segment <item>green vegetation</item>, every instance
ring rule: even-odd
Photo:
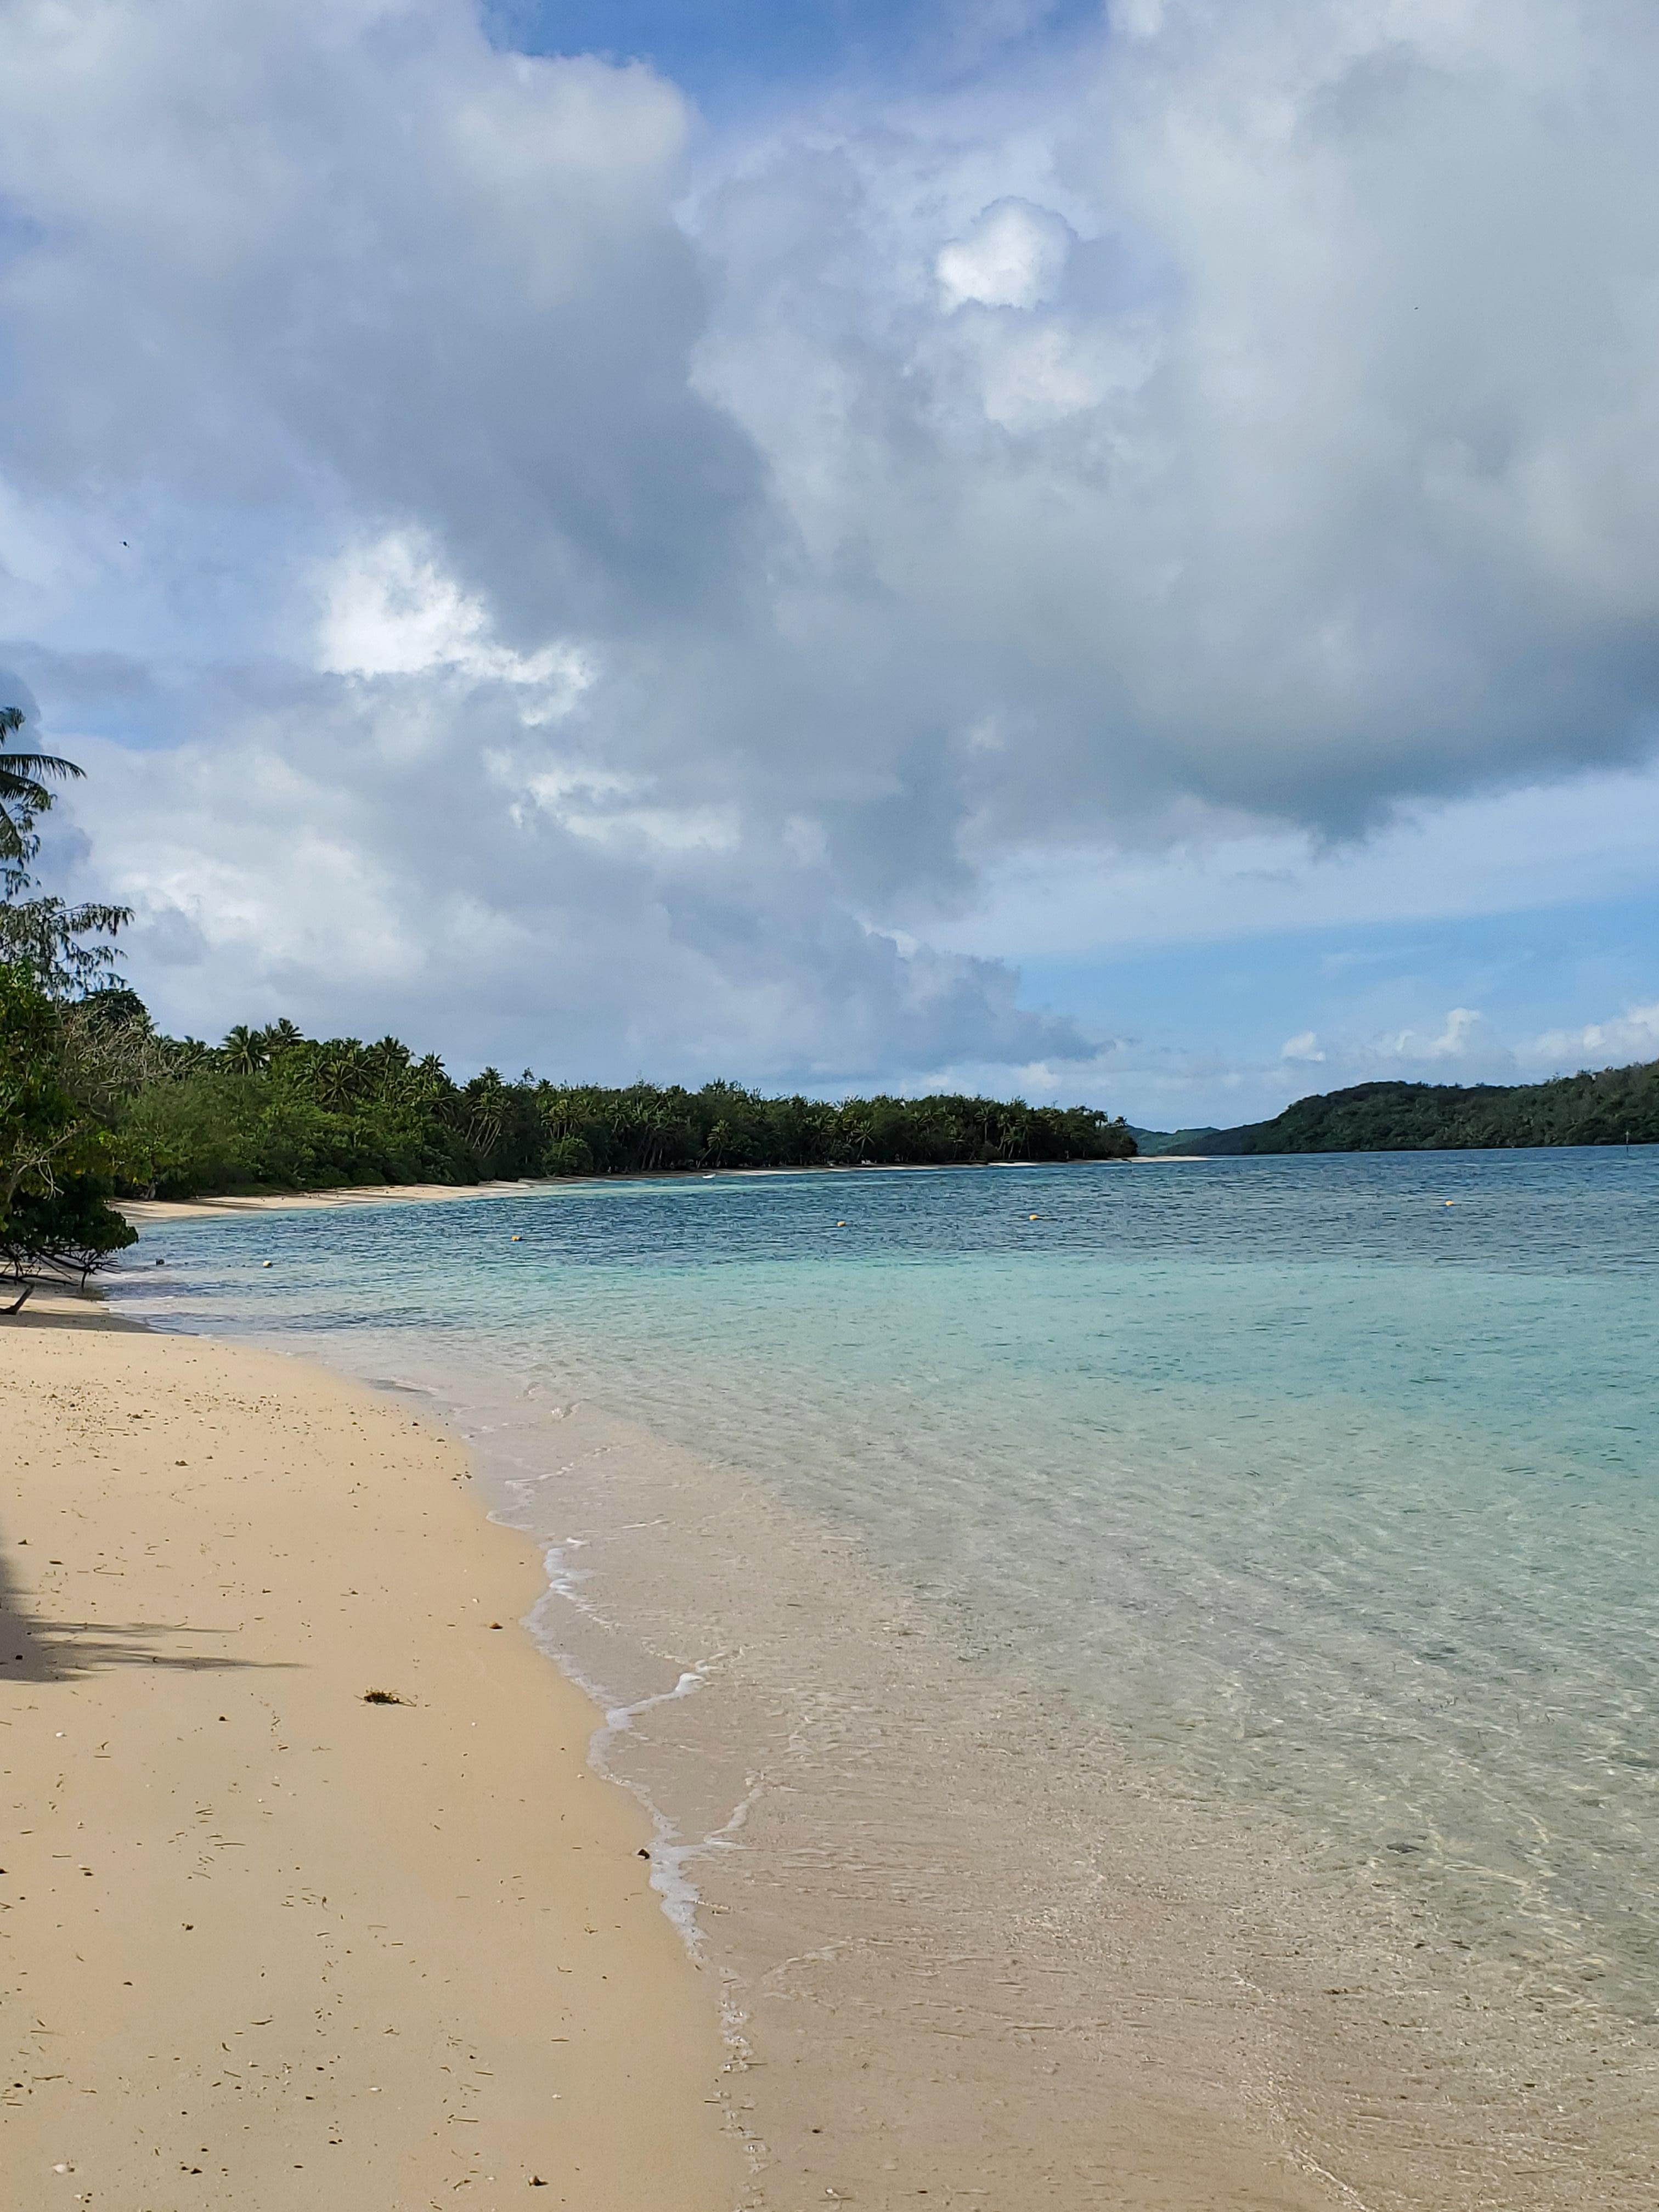
[[[1129,1125],[1129,1133],[1135,1140],[1139,1155],[1150,1158],[1175,1154],[1189,1154],[1200,1149],[1200,1140],[1219,1133],[1212,1124],[1186,1127],[1172,1132],[1149,1130]]]
[[[651,1173],[742,1168],[1127,1158],[1135,1149],[1127,1128],[1102,1112],[952,1096],[820,1102],[799,1096],[773,1098],[736,1085],[599,1087],[502,1078],[495,1069],[456,1084],[434,1056],[418,1058],[396,1038],[310,1040],[289,1023],[233,1030],[220,1047],[158,1036],[135,994],[109,984],[73,1001],[52,1001],[20,964],[7,970],[39,1017],[18,1051],[30,1069],[56,1072],[60,1117],[92,1146],[77,1172],[97,1175],[106,1194],[173,1198],[387,1182],[464,1184],[485,1179]]]
[[[117,1148],[108,1128],[92,1103],[98,1080],[87,1049],[88,1026],[78,1011],[56,1005],[22,963],[0,962],[0,1261],[16,1276],[52,1266],[85,1273],[112,1252],[132,1242],[135,1234],[106,1201],[118,1170]]]
[[[1379,1081],[1298,1100],[1271,1121],[1195,1137],[1188,1149],[1212,1156],[1301,1152],[1553,1146],[1659,1142],[1659,1061],[1520,1085],[1437,1085]]]
[[[102,1005],[112,972],[113,948],[95,939],[113,935],[127,918],[124,910],[106,906],[69,907],[56,898],[38,896],[30,867],[38,849],[34,821],[52,802],[45,781],[80,775],[75,764],[52,756],[11,749],[23,717],[10,708],[0,709],[0,1264],[18,1278],[46,1270],[85,1273],[134,1239],[134,1232],[107,1202],[121,1168]]]
[[[258,1030],[238,1027],[217,1048],[154,1036],[140,1012],[127,1018],[125,1045],[136,1076],[112,1120],[126,1188],[147,1194],[182,1197],[229,1191],[324,1188],[374,1181],[464,1183],[485,1178],[630,1174],[739,1168],[986,1162],[1009,1158],[1107,1159],[1133,1157],[1133,1143],[1122,1124],[1094,1109],[1048,1108],[951,1096],[818,1102],[803,1097],[772,1097],[724,1082],[693,1091],[637,1083],[622,1089],[505,1079],[495,1069],[457,1085],[434,1056],[417,1059],[398,1039],[311,1041],[287,1022]]]

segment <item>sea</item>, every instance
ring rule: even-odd
[[[541,1546],[549,1585],[528,1626],[599,1704],[594,1760],[640,1795],[656,1821],[655,1881],[721,2001],[733,2057],[726,2121],[748,2143],[756,2206],[1267,2206],[1650,2208],[1659,2200],[1659,1147],[723,1175],[543,1185],[476,1200],[240,1214],[151,1224],[112,1278],[114,1298],[152,1326],[245,1339],[323,1361],[440,1414],[471,1443],[489,1506]]]

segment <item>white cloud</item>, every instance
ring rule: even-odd
[[[1376,1059],[1407,1063],[1460,1062],[1472,1059],[1483,1048],[1490,1048],[1492,1030],[1479,1011],[1461,1006],[1449,1010],[1438,1033],[1427,1036],[1408,1029],[1378,1041],[1374,1049]]]
[[[1280,1047],[1280,1058],[1285,1060],[1314,1063],[1324,1061],[1326,1054],[1320,1048],[1316,1033],[1309,1029],[1288,1039]]]
[[[700,374],[763,449],[802,542],[903,615],[904,642],[860,629],[859,647],[888,655],[890,750],[926,715],[949,731],[994,710],[1021,729],[1018,773],[951,757],[952,795],[976,834],[1013,849],[1034,832],[1154,813],[1176,793],[1339,830],[1372,822],[1389,800],[1639,756],[1655,731],[1650,653],[1659,618],[1659,564],[1637,520],[1656,503],[1659,248],[1645,91],[1659,81],[1659,27],[1635,8],[1568,15],[1536,0],[1448,10],[1243,0],[1230,8],[1170,7],[1157,33],[1079,62],[1069,98],[1045,79],[1031,104],[884,118],[866,132],[777,137],[757,167],[699,199],[699,229],[724,278]],[[1036,254],[1032,224],[1047,208],[1078,237],[1066,260]],[[986,209],[985,177],[999,161],[1023,186]],[[924,272],[942,280],[954,314],[932,313]]]
[[[1523,1058],[1554,1072],[1659,1060],[1659,1001],[1656,1002],[1629,1006],[1621,1016],[1588,1024],[1575,1030],[1556,1029],[1537,1036],[1522,1048]]]
[[[1114,28],[1133,39],[1147,40],[1156,37],[1163,24],[1166,0],[1111,0],[1110,18]]]
[[[954,309],[968,303],[1030,310],[1051,299],[1060,285],[1073,240],[1069,228],[1058,214],[1017,198],[1006,198],[983,210],[963,238],[946,243],[936,256],[935,270],[946,307]]]
[[[85,738],[77,748],[89,772],[80,813],[103,884],[136,908],[132,961],[158,1018],[175,1030],[215,1034],[234,1021],[297,1012],[324,1030],[395,1030],[453,1056],[626,1081],[644,1065],[705,1076],[737,1068],[756,1079],[870,1080],[902,1057],[935,1066],[976,1048],[1015,1064],[1043,1052],[1060,1061],[1086,1050],[1071,1024],[1022,1012],[1007,968],[907,943],[824,908],[792,856],[740,846],[720,812],[655,806],[641,782],[545,754],[532,766],[509,698],[493,708],[509,739],[486,751],[487,773],[474,787],[471,760],[407,736],[426,699],[422,677],[386,677],[343,692],[298,696],[201,742],[153,755]]]
[[[444,571],[437,548],[404,529],[349,550],[325,564],[319,579],[323,610],[319,626],[316,665],[325,672],[368,677],[452,671],[477,682],[497,682],[538,690],[544,697],[524,711],[527,719],[540,722],[566,713],[593,680],[593,671],[580,649],[557,641],[526,654],[514,651],[495,641],[490,611],[482,599],[467,593]]]

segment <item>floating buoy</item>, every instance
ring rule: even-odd
[[[1035,1222],[1041,1218],[1036,1214],[1033,1213],[1027,1218],[1030,1220]]]
[[[510,1241],[518,1242],[522,1240],[522,1235],[516,1233],[512,1236]]]
[[[268,1259],[262,1262],[262,1267],[265,1268],[269,1268],[272,1267],[273,1263]]]
[[[844,1221],[837,1221],[836,1227],[844,1227],[848,1224]]]

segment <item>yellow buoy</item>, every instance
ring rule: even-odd
[[[510,1241],[517,1242],[522,1240],[521,1234],[514,1233]]]
[[[1041,1218],[1036,1214],[1033,1213],[1028,1217],[1029,1219],[1034,1221],[1037,1220]]]
[[[847,1225],[846,1221],[838,1221],[836,1224],[839,1227],[843,1227]]]
[[[262,1267],[268,1268],[271,1267],[273,1263],[268,1259],[262,1263]]]

